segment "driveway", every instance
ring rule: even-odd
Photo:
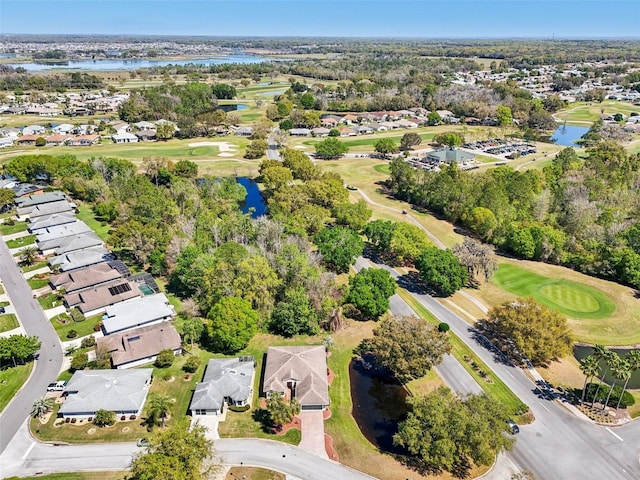
[[[324,424],[323,411],[319,410],[302,410],[298,416],[302,419],[302,424],[301,441],[299,446],[324,458],[328,458],[325,447],[324,436]]]

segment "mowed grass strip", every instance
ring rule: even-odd
[[[4,332],[12,330],[18,327],[19,325],[15,314],[11,313],[7,314],[0,314],[0,332]]]
[[[33,365],[33,361],[28,364],[2,370],[0,370],[0,412],[2,411],[26,381],[31,371]]]
[[[562,279],[548,278],[512,264],[501,264],[493,279],[496,285],[511,293],[524,297],[532,297],[541,303],[569,317],[585,319],[599,319],[611,316],[616,311],[616,305],[603,292],[582,284]]]
[[[452,348],[452,354],[471,375],[481,387],[486,394],[506,407],[512,413],[521,407],[523,403],[508,387],[460,338],[456,336],[453,332],[449,331],[449,335]],[[421,318],[434,325],[438,325],[440,322],[432,313],[421,304],[408,292],[404,289],[398,289],[397,292],[400,296],[411,308]],[[481,376],[465,359],[465,357],[469,358],[475,362],[480,369],[486,373],[486,379]]]

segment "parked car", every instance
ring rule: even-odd
[[[0,306],[0,314],[4,314],[5,312],[5,308],[4,306]]]
[[[511,430],[511,433],[514,434],[514,435],[519,433],[519,426],[511,419],[510,418],[507,422]]]
[[[59,382],[50,383],[47,387],[47,391],[50,392],[63,391],[67,383],[66,381],[57,381]]]
[[[151,441],[150,443],[149,439],[143,437],[143,438],[138,439],[137,444],[138,447],[144,448],[152,446],[151,445]]]

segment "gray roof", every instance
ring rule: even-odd
[[[458,149],[446,148],[443,149],[435,150],[427,154],[427,158],[430,159],[435,160],[446,163],[460,162],[469,161],[475,159],[475,155]]]
[[[179,350],[182,344],[180,335],[170,322],[163,322],[151,326],[143,327],[99,338],[97,341],[97,351],[111,352],[111,360],[114,367],[116,367],[152,357],[156,355],[161,351],[166,349]]]
[[[92,230],[85,222],[77,220],[76,222],[58,225],[42,229],[36,233],[38,243],[39,242],[45,242],[50,240],[79,235],[80,234],[93,232]]]
[[[103,247],[99,247],[89,249],[81,250],[53,257],[51,257],[48,261],[51,266],[59,266],[61,271],[68,271],[108,261],[113,259],[113,255],[108,250]]]
[[[103,329],[107,335],[112,333],[129,329],[176,315],[166,296],[162,293],[159,294],[146,296],[141,298],[131,300],[125,303],[110,306],[106,308],[106,318],[103,318]]]
[[[55,238],[40,242],[37,243],[38,249],[42,251],[54,250],[54,254],[58,255],[84,249],[103,245],[103,241],[94,232],[87,232],[76,235]]]
[[[64,193],[59,191],[55,191],[53,192],[46,192],[39,194],[30,195],[26,197],[18,198],[15,199],[15,202],[18,207],[25,207],[48,203],[55,202],[66,199]]]
[[[296,382],[296,395],[302,406],[309,405],[329,405],[326,353],[325,346],[289,346],[287,347],[268,347],[264,377],[263,390],[267,392],[273,391],[284,392],[288,390],[287,383],[291,380]]]
[[[68,396],[60,408],[60,414],[92,414],[101,409],[117,412],[138,412],[144,404],[152,377],[152,369],[146,368],[145,369],[123,370],[83,370],[75,372],[64,389]]]
[[[32,222],[28,225],[29,231],[35,233],[39,230],[45,228],[51,227],[64,224],[73,223],[77,221],[77,219],[72,212],[63,212],[63,213],[44,216],[38,217]]]
[[[111,305],[118,304],[142,295],[138,285],[123,279],[119,279],[111,282],[102,284],[77,292],[71,293],[64,295],[64,300],[68,307],[76,306],[84,315],[97,310],[102,310]]]
[[[59,213],[72,211],[74,207],[70,203],[65,200],[62,200],[38,205],[18,208],[17,211],[18,215],[29,215],[30,219],[34,219],[38,217]]]
[[[202,382],[197,384],[189,407],[191,411],[198,410],[219,410],[223,405],[225,398],[230,398],[235,402],[248,401],[252,391],[252,383],[254,368],[254,362],[252,356],[250,360],[243,358],[211,359],[207,365]]]
[[[57,288],[63,288],[68,294],[86,288],[116,280],[122,277],[121,273],[109,263],[101,263],[50,277],[50,283]]]

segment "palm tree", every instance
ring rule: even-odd
[[[616,384],[616,381],[622,379],[624,375],[624,371],[629,368],[626,365],[626,361],[622,360],[617,354],[611,357],[611,361],[608,365],[612,373],[613,378],[614,377],[605,401],[603,407],[603,411],[606,407],[610,399],[612,393]]]
[[[169,396],[161,394],[157,394],[150,398],[149,405],[148,418],[152,424],[158,424],[159,420],[161,424],[164,428],[166,418],[171,411],[171,400]]]
[[[21,261],[24,265],[29,266],[34,264],[38,254],[38,251],[36,247],[30,247],[21,251],[20,256]]]
[[[598,363],[598,366],[600,366],[601,359],[606,361],[611,354],[610,350],[606,346],[602,345],[595,345],[594,350],[592,354]],[[606,371],[604,369],[603,372],[602,377],[598,377],[600,382],[593,396],[592,401],[591,407],[593,407],[601,386],[604,381],[606,375]]]
[[[589,355],[580,361],[580,368],[582,372],[585,376],[585,381],[583,386],[581,402],[583,404],[587,388],[587,385],[589,385],[592,379],[600,373],[600,367],[597,359],[593,355]]]
[[[53,399],[49,398],[41,397],[43,398],[36,399],[33,403],[31,412],[31,416],[34,418],[42,417],[52,410],[53,406]]]
[[[626,390],[629,381],[631,377],[636,371],[640,370],[640,350],[633,350],[628,353],[625,359],[627,363],[629,368],[625,375],[625,382],[617,404],[616,409],[619,409],[620,404],[624,393]]]

